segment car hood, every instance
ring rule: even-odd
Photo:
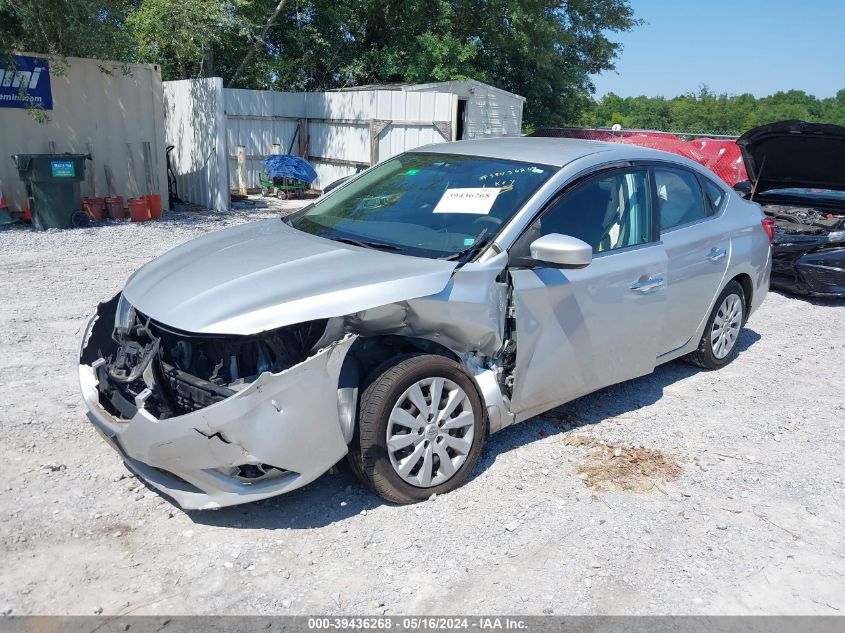
[[[447,285],[456,266],[455,262],[413,257],[352,246],[303,233],[276,219],[253,222],[212,233],[183,244],[142,267],[129,278],[123,292],[126,299],[142,314],[170,327],[188,332],[247,335],[314,319],[341,316],[392,303],[438,293]]]
[[[752,183],[757,183],[756,192],[786,188],[813,188],[845,191],[845,170],[841,169],[842,157],[845,153],[845,127],[827,124],[820,124],[791,120],[764,125],[748,131],[736,141],[741,150],[747,172]]]

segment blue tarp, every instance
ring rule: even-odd
[[[283,155],[270,155],[262,161],[267,167],[267,173],[270,178],[293,178],[311,184],[317,177],[315,170],[305,159],[294,155],[287,154]]]

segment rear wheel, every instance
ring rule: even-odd
[[[737,354],[737,343],[745,320],[746,308],[746,302],[744,292],[740,284],[735,281],[730,281],[717,299],[706,326],[697,350],[684,358],[688,361],[705,369],[718,369],[732,362]]]
[[[376,370],[376,376],[361,396],[357,432],[350,451],[350,461],[361,478],[385,499],[399,503],[412,503],[455,489],[464,482],[478,461],[486,432],[483,404],[471,377],[454,361],[438,355],[412,355],[403,357]]]

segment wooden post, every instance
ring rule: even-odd
[[[237,145],[237,167],[239,190],[239,192],[242,196],[247,194],[247,179],[246,162],[245,145]]]
[[[90,197],[97,197],[96,188],[96,184],[95,171],[93,159],[93,150],[90,142],[86,144],[87,152],[92,158],[90,165],[86,163],[86,180]]]
[[[373,166],[378,162],[378,133],[375,119],[370,121],[370,165]]]
[[[104,164],[104,170],[107,187],[108,196],[116,196],[116,190],[114,182],[114,177],[111,168],[108,164]]]
[[[147,194],[154,194],[159,192],[154,189],[152,166],[151,145],[150,141],[142,141],[142,150],[144,165],[146,185],[147,185]]]
[[[143,195],[140,190],[137,179],[135,161],[131,143],[126,142],[126,148],[127,164],[128,178],[126,183],[127,197]]]
[[[309,137],[308,128],[308,118],[303,118],[299,119],[298,126],[299,131],[298,134],[298,155],[307,160],[308,158],[308,141]]]
[[[389,120],[384,120],[372,119],[370,122],[370,164],[373,165],[377,164],[379,160],[379,146],[378,148],[380,133],[393,122]]]

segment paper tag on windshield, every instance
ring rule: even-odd
[[[486,188],[459,188],[446,190],[434,209],[432,213],[459,213],[485,215],[489,213],[501,189],[494,187]]]

